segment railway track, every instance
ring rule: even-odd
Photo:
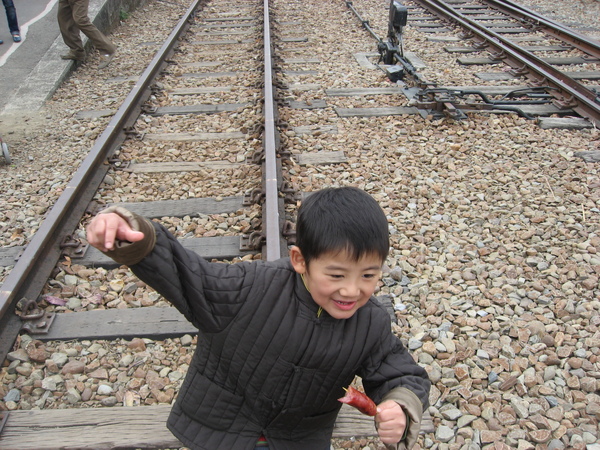
[[[261,257],[272,261],[287,255],[288,238],[293,238],[293,229],[286,220],[285,199],[294,208],[299,196],[282,178],[282,159],[279,150],[278,112],[274,97],[273,46],[297,45],[306,41],[303,37],[271,36],[272,11],[268,2],[248,1],[229,5],[194,0],[117,111],[81,112],[81,118],[113,114],[107,127],[34,237],[24,250],[4,283],[0,302],[2,314],[1,359],[19,347],[18,333],[23,332],[40,342],[97,339],[170,338],[196,332],[174,308],[142,308],[120,309],[114,300],[115,290],[102,299],[83,288],[70,293],[83,296],[84,305],[102,304],[102,310],[64,313],[66,277],[72,274],[71,266],[112,269],[116,265],[77,237],[90,217],[109,203],[124,204],[129,209],[150,218],[174,218],[188,216],[199,218],[198,225],[207,235],[219,225],[237,230],[224,236],[183,239],[184,245],[211,259],[231,260]],[[144,429],[131,429],[131,421],[146,421],[135,407],[123,416],[123,410],[110,411],[100,419],[97,411],[88,416],[80,411],[70,410],[58,422],[71,424],[60,432],[46,433],[48,415],[42,412],[34,418],[16,411],[3,415],[2,448],[50,448],[63,445],[89,445],[93,447],[134,446],[164,447],[181,445],[165,430],[149,439]],[[152,190],[155,200],[140,202],[115,202],[123,188],[115,190],[107,186],[107,180],[119,179],[122,186],[128,177]],[[183,200],[161,198],[160,190],[152,187],[175,183],[181,185]],[[373,425],[346,409],[345,418],[355,423],[346,426],[373,435]],[[112,430],[103,436],[81,433],[90,426],[90,420],[103,422]],[[226,196],[221,187],[212,188],[213,176],[234,192],[246,192],[244,196]],[[243,223],[228,221],[227,215],[247,209]],[[200,197],[196,191],[186,200],[185,192],[196,183],[204,183]],[[152,417],[168,414],[170,407],[152,410]],[[187,236],[197,234],[173,226],[174,233],[184,231]],[[214,61],[214,49],[219,49],[219,61]],[[124,290],[137,287],[131,282]],[[137,290],[136,297],[147,295]],[[58,419],[54,410],[51,422]],[[214,72],[217,66],[227,70]]]
[[[123,317],[91,315],[86,312],[64,315],[44,311],[36,302],[46,286],[45,293],[50,296],[58,283],[50,275],[61,258],[94,267],[107,263],[99,253],[91,252],[73,233],[91,211],[90,206],[108,173],[126,173],[143,177],[150,174],[167,174],[165,182],[173,182],[169,175],[204,170],[221,170],[232,176],[244,177],[242,184],[253,192],[246,200],[233,197],[206,198],[177,201],[160,200],[127,206],[148,216],[226,214],[229,210],[243,208],[244,201],[262,205],[259,231],[253,230],[242,246],[240,234],[234,239],[208,238],[209,244],[201,243],[197,250],[210,258],[230,258],[245,254],[263,253],[265,258],[276,259],[283,255],[280,218],[282,212],[278,192],[281,181],[281,164],[276,153],[269,18],[268,2],[236,2],[236,8],[206,5],[194,0],[152,60],[91,150],[88,156],[4,282],[0,301],[2,316],[1,359],[4,360],[19,332],[25,330],[32,336],[46,339],[72,339],[159,336],[163,333],[151,323],[157,320],[171,329],[166,334],[171,336],[193,331],[187,325],[172,322],[185,322],[170,309],[165,317],[160,310],[130,316],[124,329]],[[244,126],[256,130],[256,145],[240,131],[215,131],[198,117],[202,115],[244,114],[246,108],[248,119]],[[169,153],[161,150],[169,145],[178,146],[183,153],[205,141],[215,141],[223,145],[221,153],[203,155],[188,155],[187,161],[169,162]],[[4,430],[2,448],[22,448],[24,440],[31,449],[65,444],[57,434],[50,444],[43,436],[24,438],[20,431],[14,442],[10,430]],[[209,133],[149,133],[136,129],[136,124],[146,118],[155,126],[209,128]],[[216,96],[233,89],[238,89],[237,99],[246,98],[246,102],[210,104],[185,101],[186,96]],[[227,56],[217,63],[234,67],[240,72],[213,73],[201,71],[218,64],[211,60],[211,49],[218,48]],[[147,162],[132,163],[123,157],[138,143],[148,147]],[[237,155],[251,156],[257,169],[238,170],[240,159]],[[212,77],[233,81],[231,86],[210,88]],[[171,85],[170,95],[155,89],[157,82]],[[198,91],[185,87],[198,84],[197,78],[209,80]],[[122,325],[97,329],[98,321]],[[254,67],[249,66],[244,54],[256,52],[257,57],[250,59]],[[86,437],[77,444],[87,441],[102,446],[110,444],[96,442],[93,437]],[[125,446],[139,438],[123,437]],[[170,438],[171,444],[178,445],[177,439]],[[243,75],[245,83],[236,83]],[[214,159],[220,154],[223,160]]]
[[[585,106],[556,107],[555,87],[534,90],[516,104],[480,102],[472,104],[464,100],[476,90],[496,99],[522,89],[522,79],[503,71],[503,85],[463,86],[444,82],[443,74],[432,78],[413,56],[414,43],[406,42],[404,56],[422,79],[390,84],[377,65],[378,53],[369,50],[369,37],[356,31],[331,52],[325,30],[314,30],[301,2],[243,2],[225,6],[215,1],[204,4],[194,1],[145,72],[140,77],[124,105],[118,109],[86,159],[3,284],[0,300],[2,314],[0,348],[2,359],[15,347],[15,338],[23,325],[20,317],[12,312],[23,299],[40,299],[47,309],[27,327],[33,333],[51,325],[41,335],[30,334],[41,342],[110,339],[109,347],[127,347],[120,339],[146,338],[169,340],[195,332],[183,318],[166,307],[146,289],[93,249],[87,249],[80,236],[87,219],[106,203],[123,203],[142,215],[163,220],[188,245],[207,258],[232,261],[260,257],[274,260],[286,254],[287,244],[293,240],[293,219],[297,201],[307,192],[331,185],[349,183],[377,193],[383,205],[400,203],[396,191],[403,188],[402,176],[417,169],[386,162],[384,154],[393,152],[401,162],[406,156],[396,142],[423,117],[435,121],[443,117],[468,119],[464,112],[503,114],[521,109],[524,117],[581,114],[594,124],[593,102],[587,93]],[[168,431],[155,425],[164,423],[169,407],[161,404],[152,411],[140,407],[78,410],[12,411],[2,417],[11,421],[0,436],[1,448],[40,448],[66,442],[101,447],[128,445],[150,448],[178,446]],[[440,23],[430,24],[431,18],[409,1],[409,38],[418,28],[426,35],[447,25]],[[341,75],[349,64],[363,66],[362,86],[354,86]],[[354,16],[341,12],[348,2],[342,2],[333,26],[359,29]],[[370,425],[348,412],[349,426],[358,434],[373,435]],[[113,282],[107,292],[93,288],[97,267]],[[391,139],[385,144],[376,143],[377,131],[367,140],[355,131],[384,130]],[[78,287],[69,287],[66,280],[81,272],[90,274]],[[377,32],[385,35],[387,16],[372,21]],[[91,431],[99,423],[108,431],[99,436]],[[417,258],[407,243],[395,244]],[[446,49],[450,57],[468,50]],[[98,407],[106,397],[96,393],[96,403]],[[419,243],[419,233],[412,231],[407,234]],[[71,296],[79,299],[74,306],[66,304]],[[339,437],[350,433],[340,425]],[[124,396],[118,405],[130,405]],[[496,45],[500,38],[488,34]],[[487,58],[497,68],[499,60]],[[593,93],[593,83],[584,88]],[[476,64],[462,64],[466,70]]]

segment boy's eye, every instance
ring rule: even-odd
[[[374,278],[378,276],[377,274],[363,274],[364,278],[370,279]]]

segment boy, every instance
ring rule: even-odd
[[[388,224],[385,215],[375,200],[360,189],[345,187],[318,191],[307,198],[299,208],[296,231],[297,245],[290,248],[290,257],[273,262],[255,261],[232,264],[212,263],[183,248],[173,236],[160,225],[117,207],[111,207],[94,218],[87,229],[88,242],[120,263],[129,265],[132,271],[166,298],[199,329],[198,346],[168,421],[168,428],[186,445],[195,449],[253,449],[262,435],[272,450],[327,450],[345,388],[359,374],[367,393],[379,405],[375,421],[381,441],[406,450],[417,441],[423,409],[427,406],[430,383],[424,369],[417,365],[399,340],[392,334],[388,312],[372,298],[389,250]]]

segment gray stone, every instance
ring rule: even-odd
[[[7,359],[10,361],[15,361],[28,362],[30,359],[27,353],[23,348],[20,348],[16,350],[7,354]]]
[[[442,411],[440,411],[443,417],[449,420],[455,421],[456,420],[464,414],[458,409],[456,408],[449,408]]]
[[[443,443],[446,443],[453,439],[455,435],[454,431],[449,427],[445,425],[441,425],[437,427],[435,434],[435,438],[439,441]]]
[[[565,449],[565,445],[564,444],[561,440],[557,439],[552,439],[547,445],[547,450],[561,450]]]
[[[108,395],[112,393],[113,392],[113,388],[110,386],[106,384],[101,384],[98,386],[97,393],[99,395]]]
[[[69,309],[72,310],[76,310],[80,308],[81,308],[82,300],[76,297],[72,297],[70,298],[69,298],[65,306]]]
[[[57,391],[59,384],[60,386],[63,382],[63,378],[59,375],[54,375],[47,377],[42,380],[42,385],[41,387],[47,391]]]
[[[66,399],[68,403],[72,404],[76,404],[81,401],[81,396],[78,390],[74,388],[71,388],[67,390],[66,395]]]
[[[21,395],[21,394],[20,390],[16,389],[11,389],[3,398],[4,401],[7,402],[11,401],[15,402],[19,402]]]
[[[411,338],[408,343],[409,350],[414,351],[412,350],[416,350],[422,347],[423,343],[419,340],[414,338]]]
[[[62,368],[68,361],[68,357],[66,353],[58,352],[54,352],[51,356],[52,361],[60,368]]]
[[[462,416],[458,418],[457,423],[458,428],[462,428],[467,426],[471,424],[473,421],[477,419],[477,416],[467,414]]]
[[[111,396],[101,400],[101,404],[104,406],[109,407],[116,405],[117,401],[116,397],[112,396]]]
[[[188,334],[186,334],[182,336],[180,340],[182,346],[188,346],[192,344],[193,342],[193,337]]]

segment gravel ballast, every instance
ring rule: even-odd
[[[600,189],[599,162],[584,162],[576,153],[600,150],[600,131],[594,128],[579,130],[540,129],[535,122],[513,115],[470,114],[463,122],[408,116],[339,119],[332,108],[406,104],[402,96],[360,99],[327,97],[328,107],[318,111],[283,109],[282,115],[288,125],[281,138],[293,156],[308,151],[343,151],[348,160],[344,165],[320,166],[285,165],[289,180],[305,192],[329,186],[352,185],[365,189],[379,201],[389,219],[392,247],[378,295],[390,296],[399,322],[392,326],[419,363],[427,369],[433,384],[429,411],[436,429],[420,438],[416,449],[557,449],[598,450],[600,410]],[[141,73],[160,44],[157,37],[167,33],[188,6],[187,0],[149,1],[110,35],[120,48],[111,77],[98,74],[96,54],[78,68],[41,111],[18,117],[0,117],[0,126],[12,130],[2,135],[11,143],[12,166],[0,165],[4,185],[0,193],[0,240],[3,247],[26,245],[109,119],[77,119],[77,111],[115,108],[126,96],[131,77]],[[193,336],[164,340],[41,342],[23,335],[0,373],[0,410],[15,410],[172,404],[197,343]],[[374,41],[364,30],[348,33],[339,26],[360,28],[342,1],[274,1],[275,8],[292,8],[308,26],[297,27],[296,35],[307,34],[321,46],[309,56],[319,58],[318,75],[282,76],[284,83],[322,83],[318,91],[285,90],[285,100],[312,101],[329,88],[391,86],[381,72],[349,63],[357,52],[374,52]],[[67,312],[109,308],[168,307],[167,302],[123,268],[113,270],[85,268],[74,263],[65,265],[48,285],[45,302],[55,311]],[[244,178],[259,177],[258,168],[244,167],[209,182],[200,175],[147,177],[112,172],[97,201],[145,201],[156,198],[177,199],[214,195],[222,184],[235,180],[222,195],[242,195]],[[256,208],[217,216],[161,220],[179,237],[232,235],[251,230],[261,211]],[[406,31],[406,49],[416,53],[428,65],[423,74],[445,84],[466,84],[472,75],[464,68],[454,70],[454,59],[409,26]],[[522,4],[598,38],[599,1],[522,0]],[[178,132],[208,130],[223,133],[251,123],[257,112],[250,108],[228,121],[211,116],[178,124]],[[354,0],[354,4],[381,36],[386,36],[385,0]],[[378,439],[359,438],[335,440],[333,448],[382,449]],[[173,131],[168,119],[142,118],[139,129],[151,133]],[[324,122],[337,127],[337,134],[299,134],[294,128]],[[126,148],[133,158],[144,162],[149,152],[139,143]],[[186,159],[192,148],[183,146],[161,156],[165,159]],[[234,162],[236,144],[248,155],[253,145],[230,143],[222,152]],[[300,70],[284,60],[308,56],[284,54],[283,70]],[[227,102],[241,98],[234,92],[222,95]],[[0,282],[10,270],[0,267]]]

